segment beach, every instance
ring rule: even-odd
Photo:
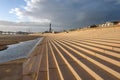
[[[0,50],[6,49],[7,47],[7,45],[18,43],[24,41],[31,40],[37,38],[39,36],[35,36],[25,35],[0,35]]]
[[[40,43],[36,49],[36,52],[31,55],[28,61],[27,61],[22,65],[24,65],[23,70],[23,80],[119,80],[120,78],[120,32],[120,27],[118,26],[114,27],[94,28],[78,30],[74,31],[64,32],[57,34],[44,34],[44,38],[42,42]]]
[[[7,79],[4,78],[9,78],[8,80],[13,80],[13,75],[15,79],[16,80],[119,80],[120,78],[120,30],[120,26],[115,26],[117,27],[96,28],[86,29],[82,30],[70,31],[68,33],[64,32],[56,34],[49,33],[45,34],[41,34],[39,35],[44,37],[43,39],[36,47],[29,57],[25,60],[19,63],[19,62],[20,60],[12,62],[5,64],[1,64],[0,67],[1,67],[3,76],[0,76],[3,80],[7,80]],[[13,71],[11,75],[5,75],[7,76],[3,75],[8,73],[4,72],[7,70],[9,72],[7,65],[10,69],[14,65],[16,65],[17,69],[13,69]],[[18,74],[15,73],[14,70],[18,71]],[[17,77],[18,75],[22,75],[21,77]],[[20,63],[17,65],[15,64]],[[22,70],[21,68],[22,65]]]

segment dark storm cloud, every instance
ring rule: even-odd
[[[58,26],[58,27],[62,26],[64,28],[75,28],[83,26],[85,26],[93,24],[97,24],[102,23],[106,21],[120,20],[120,14],[119,16],[120,10],[120,1],[118,0],[25,0],[26,1],[26,5],[23,10],[19,8],[12,9],[11,13],[13,13],[17,15],[19,19],[23,18],[21,19],[27,18],[31,20],[29,21],[45,22],[43,21],[50,22],[50,21],[55,25],[53,26]],[[33,26],[32,23],[31,25]]]

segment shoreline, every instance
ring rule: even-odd
[[[25,35],[0,35],[0,51],[4,50],[8,48],[7,45],[10,45],[15,44],[21,42],[35,39],[41,36],[37,36]]]
[[[18,59],[25,58],[29,57],[29,56],[33,51],[37,44],[37,42],[38,44],[40,40],[41,42],[42,38],[37,38],[37,39],[26,41],[18,43],[19,44],[8,45],[8,49],[1,51],[0,52],[0,63],[6,62],[9,61]]]
[[[4,45],[0,46],[0,51],[4,50],[8,48],[7,45]]]

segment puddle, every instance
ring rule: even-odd
[[[9,45],[7,46],[8,48],[4,50],[0,51],[0,63],[6,62],[12,60],[21,59],[19,58],[24,58],[28,57],[31,51],[35,46],[35,45],[41,41],[43,39],[41,38],[37,38],[37,39],[26,41],[15,44]]]

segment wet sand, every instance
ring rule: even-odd
[[[1,45],[0,47],[0,51],[7,49],[7,46],[5,45]]]
[[[14,44],[19,42],[31,40],[37,38],[39,36],[35,36],[25,35],[0,35],[0,50],[3,50],[7,48],[7,45]]]

